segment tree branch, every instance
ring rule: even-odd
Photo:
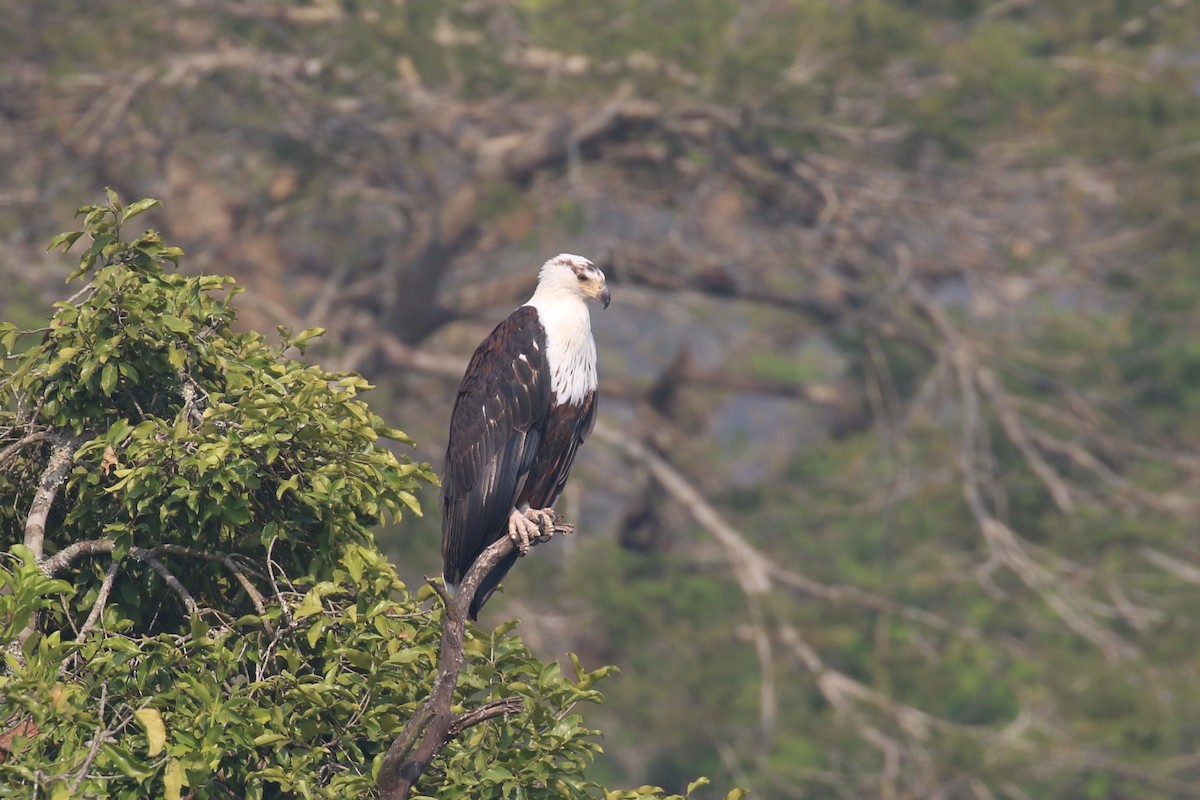
[[[451,713],[451,704],[463,663],[465,627],[470,605],[483,578],[505,557],[514,551],[515,544],[509,537],[502,537],[480,554],[453,595],[438,591],[445,605],[438,671],[429,696],[389,748],[380,769],[378,783],[381,800],[406,800],[429,763],[451,738],[466,728],[490,718],[520,710],[520,698],[509,697],[458,715]],[[560,522],[556,515],[551,535],[571,533],[573,526]],[[548,535],[531,543],[537,544],[550,539]]]
[[[38,489],[31,504],[24,531],[24,544],[32,550],[36,558],[40,559],[44,550],[45,527],[50,510],[58,491],[73,463],[73,454],[77,444],[74,439],[68,438],[58,442],[52,451],[45,470],[42,475]]]
[[[87,556],[114,552],[115,546],[115,541],[110,539],[96,539],[79,541],[67,546],[50,557],[41,561],[40,565],[42,569],[49,577],[53,577],[78,559]]]
[[[198,605],[191,593],[182,584],[174,574],[170,572],[164,564],[157,558],[145,553],[140,555],[138,559],[148,564],[160,575],[167,584],[180,598],[189,616],[194,615],[198,609]]]
[[[247,594],[259,614],[268,633],[273,633],[273,627],[265,617],[266,611],[265,599],[229,554],[209,553],[182,545],[165,543],[151,548],[131,547],[129,553],[132,558],[150,566],[161,575],[168,585],[182,600],[189,613],[194,613],[199,606],[191,594],[159,559],[160,555],[171,555],[204,560],[222,564],[230,573]],[[117,543],[111,539],[96,539],[74,542],[40,563],[47,576],[54,576],[82,557],[114,552]],[[111,576],[118,562],[113,563],[102,587],[102,593],[80,632],[80,638],[94,623],[93,616],[102,610],[111,586]]]
[[[7,463],[10,459],[15,457],[24,447],[44,440],[49,437],[49,433],[45,431],[41,431],[29,434],[0,450],[0,467]]]
[[[101,585],[96,599],[88,616],[78,632],[76,638],[76,643],[82,643],[92,628],[96,625],[102,614],[111,591],[120,562],[116,559],[112,559]]]
[[[513,695],[491,702],[471,711],[459,714],[449,726],[448,735],[454,737],[468,728],[492,718],[519,712],[523,709],[523,698]]]
[[[40,561],[43,555],[47,520],[56,495],[73,464],[73,455],[78,443],[74,438],[65,438],[55,437],[57,442],[52,451],[31,504],[24,528],[24,544],[32,551],[35,558]],[[34,611],[25,627],[18,635],[17,640],[18,645],[24,644],[37,628],[40,614]]]

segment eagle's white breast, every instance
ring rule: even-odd
[[[596,353],[595,343],[591,331],[589,312],[583,300],[572,297],[545,299],[536,296],[527,304],[537,309],[539,321],[545,330],[547,351],[546,355],[551,381],[551,391],[559,404],[578,404],[597,387]]]

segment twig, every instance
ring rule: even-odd
[[[265,600],[261,594],[245,575],[233,559],[232,555],[225,553],[219,554],[206,552],[182,545],[166,543],[156,546],[148,551],[143,551],[139,548],[134,548],[135,553],[144,552],[148,555],[156,556],[161,553],[199,559],[222,564],[234,577],[246,592],[250,598],[260,616],[266,613]],[[269,633],[273,632],[270,623],[264,619],[264,625]]]
[[[238,581],[253,603],[268,634],[273,633],[273,627],[266,617],[266,608],[263,596],[238,567],[230,555],[226,555],[221,558],[222,565],[233,574],[234,578]]]
[[[113,585],[118,568],[120,564],[119,560],[113,558],[102,582],[96,599],[86,619],[76,635],[76,642],[81,644],[100,618],[105,607]]]
[[[172,574],[160,560],[147,554],[142,554],[135,557],[151,566],[163,579],[167,584],[180,598],[189,616],[197,612],[198,606],[194,598],[173,573]]]
[[[267,548],[266,561],[268,578],[272,586],[274,594],[282,615],[286,622],[288,627],[292,626],[293,620],[290,610],[282,595],[280,588],[276,580],[274,572],[275,563],[272,556],[273,549],[278,539],[278,536],[273,536]]]
[[[1042,482],[1058,509],[1067,515],[1075,509],[1070,489],[1054,469],[1049,464],[1034,445],[1034,439],[992,371],[979,365],[974,372],[979,386],[991,401],[1002,427],[1010,441],[1022,454],[1032,470]]]
[[[277,536],[272,538],[267,548],[267,571],[284,623],[273,635],[259,660],[256,670],[256,679],[262,682],[275,650],[286,633],[298,626],[292,615],[275,578],[273,569],[274,563],[272,556],[272,550],[278,538]]]
[[[520,712],[523,708],[523,697],[513,695],[491,702],[473,710],[459,714],[448,728],[448,737],[454,737],[468,728],[492,718]]]
[[[98,713],[100,723],[92,742],[87,755],[75,774],[69,786],[70,792],[74,796],[98,755],[101,748],[111,735],[111,730],[104,725],[104,716],[107,698],[107,684],[102,684]]]
[[[851,585],[821,583],[803,574],[773,563],[769,568],[772,576],[780,585],[836,605],[849,603],[882,612],[893,614],[936,630],[951,633],[969,641],[980,641],[982,637],[979,631],[973,627],[965,626],[923,609],[903,604]]]
[[[228,570],[250,598],[268,633],[273,633],[273,627],[265,617],[266,612],[265,599],[244,573],[230,554],[209,553],[182,545],[164,543],[151,548],[132,547],[128,553],[136,560],[149,564],[162,574],[162,570],[154,566],[156,562],[165,569],[157,557],[163,554],[188,557],[221,564]],[[110,539],[76,541],[40,563],[47,576],[53,576],[83,556],[114,552],[116,545],[115,541]]]
[[[1143,546],[1137,549],[1140,556],[1148,562],[1168,573],[1185,582],[1196,585],[1200,585],[1200,569],[1181,559],[1170,555],[1162,551],[1147,546]]]
[[[0,450],[0,468],[18,454],[20,450],[27,446],[44,440],[49,437],[49,433],[45,431],[41,431],[29,434]]]

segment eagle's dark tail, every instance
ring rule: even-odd
[[[469,616],[472,621],[476,621],[479,611],[495,590],[503,578],[516,562],[519,555],[515,550],[502,559],[484,578],[481,582],[469,608]]]

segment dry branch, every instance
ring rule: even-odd
[[[40,566],[49,577],[53,577],[79,559],[86,556],[111,553],[115,550],[116,544],[112,539],[81,540],[71,544],[41,562]]]
[[[1092,643],[1110,661],[1138,658],[1138,649],[1097,620],[1097,614],[1118,615],[1116,608],[1094,601],[1063,579],[1066,574],[1083,574],[1081,566],[1063,559],[1049,561],[1037,558],[1018,534],[1003,519],[1002,507],[994,496],[989,504],[986,488],[995,484],[989,477],[994,462],[987,439],[984,400],[989,399],[1002,427],[1063,511],[1073,508],[1070,493],[1060,476],[1044,461],[1035,446],[1035,438],[1015,412],[1013,403],[982,362],[978,347],[956,328],[944,311],[917,284],[910,282],[903,288],[915,311],[932,326],[944,355],[955,375],[961,416],[958,453],[958,465],[963,498],[989,550],[988,566],[1002,564],[1042,599],[1048,608],[1072,631]],[[986,579],[988,571],[979,572]]]
[[[497,716],[518,711],[522,705],[519,697],[504,698],[468,712],[455,714],[450,710],[453,696],[463,664],[465,628],[470,604],[481,581],[516,545],[509,537],[503,537],[484,550],[476,560],[453,595],[448,594],[437,582],[429,581],[445,605],[437,674],[429,696],[391,745],[380,768],[378,783],[382,800],[405,800],[430,762],[449,740],[466,728]],[[561,522],[556,515],[552,534],[568,534],[574,527]],[[533,542],[539,543],[551,537],[547,536]]]

